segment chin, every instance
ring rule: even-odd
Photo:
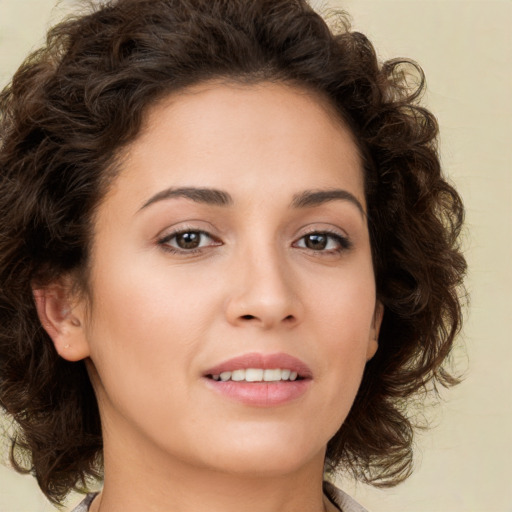
[[[313,446],[305,442],[299,437],[295,437],[291,434],[284,438],[274,439],[265,438],[256,439],[252,436],[244,439],[231,440],[219,450],[208,450],[208,465],[215,466],[218,470],[245,476],[277,477],[282,476],[299,471],[300,469],[316,460],[321,467],[323,467],[326,445]]]

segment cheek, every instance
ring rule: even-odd
[[[309,308],[315,311],[315,316],[322,328],[330,332],[329,338],[334,343],[351,345],[353,349],[367,341],[372,329],[376,303],[374,275],[371,261],[362,260],[357,265],[353,265],[334,276],[328,276],[322,281],[316,281],[315,286],[310,286],[310,293]]]
[[[114,401],[123,402],[126,398],[125,385],[130,398],[140,397],[140,402],[149,405],[147,398],[180,386],[184,387],[197,377],[197,357],[209,336],[212,325],[219,321],[223,280],[210,270],[199,265],[193,273],[178,265],[170,266],[162,256],[151,258],[145,253],[126,251],[130,258],[108,256],[97,260],[96,273],[93,277],[94,306],[88,334],[92,360],[98,372],[102,386]]]
[[[200,350],[200,341],[204,334],[204,324],[196,321],[198,310],[205,312],[212,309],[192,298],[187,292],[169,284],[162,275],[151,272],[140,272],[136,277],[134,270],[129,274],[116,272],[112,268],[109,274],[96,282],[96,296],[94,313],[89,328],[88,337],[91,349],[91,358],[97,373],[95,388],[104,424],[116,429],[125,424],[136,424],[141,430],[153,432],[153,437],[158,438],[158,432],[168,432],[172,418],[179,417],[181,411],[185,411],[192,399],[190,384],[193,378],[195,357]]]
[[[335,280],[320,286],[316,286],[311,295],[310,310],[314,311],[316,336],[318,351],[322,355],[319,359],[321,378],[319,384],[322,388],[323,402],[321,406],[325,415],[330,415],[335,428],[330,434],[334,434],[345,418],[352,404],[360,384],[367,359],[368,346],[373,343],[373,321],[375,310],[375,286],[371,263],[354,269]]]

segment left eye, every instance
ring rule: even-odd
[[[191,251],[212,245],[217,245],[216,241],[206,232],[197,230],[188,230],[184,231],[173,233],[163,238],[159,243],[171,249],[185,251]]]
[[[295,244],[297,247],[304,248],[316,251],[340,251],[349,248],[349,243],[347,239],[339,235],[330,233],[320,232],[314,232],[306,235],[300,238]]]

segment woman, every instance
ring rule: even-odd
[[[72,488],[86,489],[88,477],[103,477],[103,492],[89,494],[77,510],[96,512],[143,510],[350,511],[362,508],[323,478],[340,469],[376,485],[394,485],[411,474],[413,425],[406,406],[428,388],[457,382],[443,367],[460,324],[459,288],[466,264],[456,245],[464,214],[460,198],[442,176],[436,149],[437,124],[431,113],[416,104],[424,83],[420,69],[411,63],[396,61],[379,64],[369,40],[344,25],[335,35],[304,1],[294,0],[116,0],[52,29],[46,47],[28,58],[1,96],[0,374],[0,403],[20,427],[12,441],[11,461],[19,471],[32,471],[47,498],[58,504]],[[419,88],[408,88],[408,67],[421,78]]]

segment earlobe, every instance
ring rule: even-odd
[[[378,341],[380,329],[384,313],[384,308],[383,304],[379,301],[377,301],[376,304],[372,322],[372,325],[367,349],[366,360],[368,361],[374,356],[378,349]]]
[[[39,288],[33,288],[33,294],[38,315],[42,325],[52,340],[58,354],[63,358],[69,361],[77,361],[85,358],[89,356],[89,350],[83,326],[83,319],[73,306],[70,298],[69,287],[59,283],[46,286]]]

